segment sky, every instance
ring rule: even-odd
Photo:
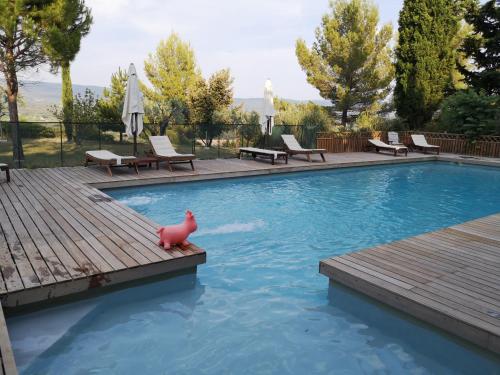
[[[87,0],[86,4],[91,8],[94,20],[90,34],[82,40],[81,49],[72,65],[72,79],[74,84],[108,86],[110,77],[119,67],[126,68],[132,62],[136,65],[140,79],[144,79],[143,62],[150,52],[154,52],[160,40],[167,38],[172,31],[177,32],[184,41],[188,41],[194,49],[197,61],[205,77],[220,69],[229,68],[234,78],[234,93],[236,98],[262,97],[264,81],[268,78],[272,80],[275,93],[278,97],[307,100],[320,99],[317,89],[308,84],[295,56],[295,43],[298,38],[304,38],[310,47],[314,39],[314,31],[319,24],[322,16],[328,9],[328,0],[106,0]],[[374,0],[379,8],[381,23],[390,22],[396,30],[398,16],[403,0]],[[22,77],[26,80],[36,80],[50,82],[60,82],[60,77],[50,74],[48,67],[41,67],[38,72],[29,72]]]

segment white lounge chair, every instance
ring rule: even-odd
[[[152,149],[153,155],[161,161],[165,161],[169,170],[172,171],[172,164],[185,163],[190,163],[192,170],[195,171],[193,161],[197,157],[192,154],[183,154],[177,153],[172,144],[168,136],[150,136],[149,139]]]
[[[425,154],[428,150],[432,151],[436,151],[439,156],[440,148],[440,146],[434,145],[430,145],[426,140],[425,136],[423,135],[419,135],[413,134],[412,136],[411,134],[412,141],[416,149],[421,149]]]
[[[134,167],[137,174],[139,173],[138,168],[137,162],[137,158],[133,156],[121,156],[113,153],[107,150],[91,150],[85,152],[85,165],[86,167],[91,163],[106,167],[109,175],[112,176],[111,167]]]
[[[269,159],[271,160],[271,164],[274,165],[276,160],[280,158],[284,159],[286,164],[288,164],[288,155],[286,152],[269,150],[265,149],[250,147],[243,147],[239,149],[239,154],[238,156],[241,160],[241,155],[244,153],[253,155],[252,156],[255,160],[257,156]]]
[[[284,142],[286,150],[289,155],[306,155],[307,160],[311,162],[311,154],[319,154],[324,162],[326,161],[324,154],[327,151],[324,149],[306,149],[301,146],[296,139],[294,135],[290,134],[283,134],[281,136]]]
[[[377,153],[381,150],[388,150],[392,152],[396,157],[398,152],[405,153],[405,157],[406,155],[407,157],[408,149],[406,146],[402,146],[390,145],[377,139],[369,139],[368,142],[369,142],[371,147],[375,149]]]
[[[403,142],[402,144],[399,140],[399,136],[397,132],[388,132],[388,141],[390,145],[396,145],[403,146]]]

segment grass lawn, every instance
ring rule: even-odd
[[[85,152],[88,150],[95,150],[99,149],[99,145],[98,141],[83,141],[81,145],[63,142],[63,160],[61,165],[61,150],[60,139],[56,138],[44,138],[40,139],[23,139],[23,146],[25,158],[23,165],[24,168],[59,167],[62,166],[79,166],[83,165]],[[237,152],[236,148],[219,147],[205,148],[200,145],[196,145],[196,156],[200,159],[209,159],[235,157]],[[133,154],[133,144],[127,141],[123,142],[103,142],[100,149],[105,149],[120,155],[129,155]],[[6,163],[13,167],[18,167],[13,164],[12,150],[12,144],[9,142],[0,142],[0,163]],[[173,145],[179,153],[192,153],[192,148],[191,144]],[[138,151],[139,155],[144,155],[150,148],[147,143],[138,143]]]

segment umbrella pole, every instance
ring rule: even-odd
[[[271,117],[269,116],[267,116],[266,137],[266,139],[265,146],[267,148],[269,148],[269,141],[270,129]]]
[[[132,116],[133,134],[133,155],[136,156],[137,156],[137,133],[138,129],[137,118],[138,114],[133,114]]]

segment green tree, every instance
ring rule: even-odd
[[[160,134],[171,123],[182,122],[187,115],[187,105],[189,94],[195,83],[200,79],[201,74],[196,62],[194,51],[189,43],[182,41],[177,33],[172,33],[167,39],[160,42],[154,54],[150,54],[148,58],[144,63],[144,71],[151,86],[143,85],[141,87],[146,99],[146,106],[145,110],[147,119],[151,122],[160,123]]]
[[[461,12],[459,2],[452,0],[405,0],[399,19],[399,41],[396,51],[396,84],[394,98],[398,116],[405,120],[411,129],[421,129],[431,118],[440,105],[447,92],[453,89],[453,80],[452,76],[455,66],[455,52],[453,44],[459,29],[459,20]]]
[[[74,137],[76,144],[81,144],[84,139],[97,139],[99,136],[99,130],[98,123],[100,123],[100,110],[97,99],[92,91],[87,88],[83,94],[78,94],[73,97],[73,107],[72,111],[74,130],[75,132]],[[63,121],[65,115],[62,109],[56,106],[52,106],[51,111],[52,115],[61,121]]]
[[[473,140],[481,135],[500,135],[500,95],[487,95],[483,92],[478,92],[470,89],[460,91],[451,96],[447,97],[443,102],[439,122],[439,130],[455,133],[465,134],[469,139]]]
[[[463,64],[459,64],[460,71],[465,77],[465,81],[476,90],[483,90],[489,94],[493,94],[500,95],[500,7],[495,0],[489,0],[480,7],[474,2],[468,9],[465,16],[466,21],[473,26],[474,32],[463,42],[462,52],[471,59],[473,63],[472,67]]]
[[[84,139],[96,139],[99,135],[99,130],[97,124],[99,121],[99,111],[96,97],[92,91],[86,88],[84,95],[78,94],[74,96],[73,101],[73,111],[72,111],[75,133],[74,137],[77,144],[81,144]]]
[[[81,39],[89,33],[92,20],[90,9],[85,6],[84,0],[56,0],[49,11],[43,36],[44,48],[45,52],[49,58],[54,72],[61,69],[62,81],[62,96],[61,94],[62,105],[63,121],[68,142],[73,140],[73,127],[72,122],[73,118],[73,97],[72,84],[70,70],[70,64],[74,60],[80,49]]]
[[[310,50],[303,39],[299,39],[296,44],[296,54],[300,65],[306,73],[308,82],[317,88],[323,98],[331,100],[337,110],[342,112],[342,124],[346,125],[348,111],[354,107],[362,109],[369,106],[374,102],[385,98],[390,91],[390,83],[393,78],[394,71],[391,60],[391,50],[389,44],[392,37],[392,27],[389,23],[377,30],[379,18],[377,7],[367,0],[337,0],[330,3],[331,12],[323,16],[321,26],[316,29],[316,40]]]
[[[233,90],[232,86],[233,82],[229,69],[224,69],[214,73],[207,81],[202,78],[198,79],[190,95],[190,111],[192,123],[197,125],[198,135],[207,147],[211,147],[213,139],[222,133],[224,124],[217,121],[217,117],[221,111],[225,110],[233,103]]]
[[[5,93],[7,97],[8,104],[9,118],[12,124],[13,155],[15,160],[23,160],[23,154],[21,140],[18,135],[17,128],[19,122],[18,101],[19,86],[18,73],[38,66],[46,62],[46,57],[42,49],[41,39],[43,32],[42,25],[47,14],[47,9],[53,4],[54,0],[0,0],[0,71],[5,79]]]
[[[125,127],[121,119],[125,97],[126,87],[128,80],[128,75],[126,71],[119,68],[117,72],[113,73],[111,77],[110,87],[103,90],[103,93],[101,98],[97,100],[97,104],[100,120],[103,121],[102,128],[103,131],[116,131],[120,133],[120,143],[123,139],[123,132],[125,131]]]

